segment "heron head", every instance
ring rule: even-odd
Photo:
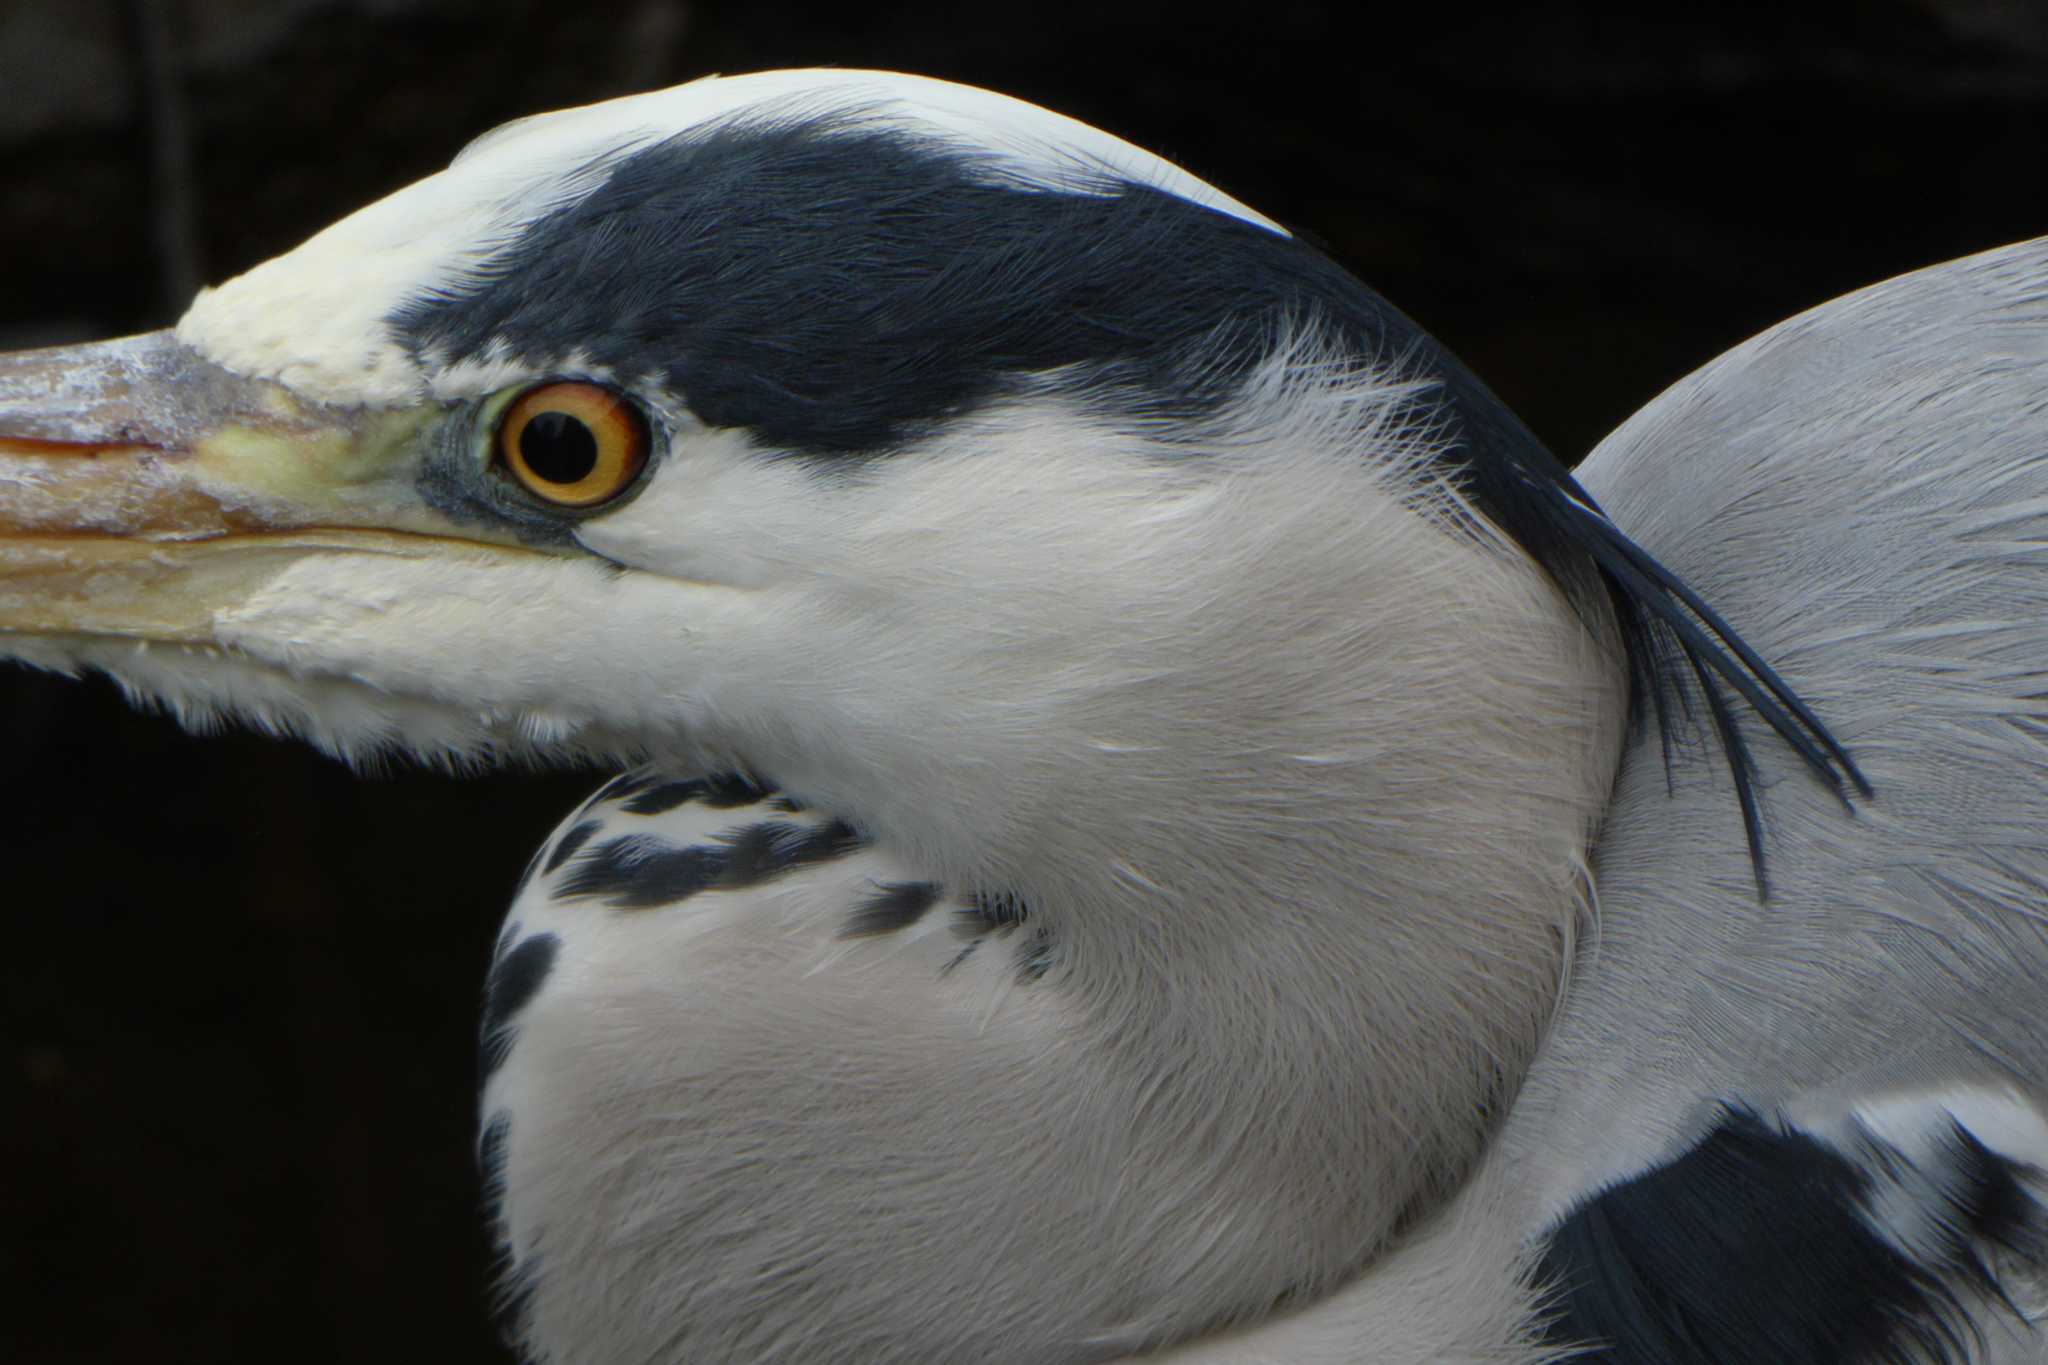
[[[237,717],[356,757],[390,750],[453,761],[611,758],[744,771],[845,822],[913,881],[1029,906],[1049,964],[1010,1038],[1025,1055],[974,1111],[1000,1140],[970,1143],[958,1162],[980,1189],[1013,1189],[1015,1153],[1065,1201],[1030,1192],[1051,1232],[1012,1279],[1048,1290],[1077,1247],[1123,1246],[1209,1317],[1245,1314],[1352,1270],[1466,1168],[1552,1010],[1636,682],[1656,674],[1645,621],[1666,619],[1693,667],[1734,667],[1673,603],[1684,589],[1627,542],[1503,405],[1426,334],[1308,244],[1197,180],[1108,136],[1018,102],[938,82],[852,71],[725,78],[516,123],[475,143],[449,166],[198,299],[170,332],[0,359],[0,653],[62,670],[97,669],[196,724]],[[772,1081],[837,1053],[836,1019],[766,952],[731,970],[670,963],[657,996],[730,1003],[750,1049],[773,1014],[786,1050],[715,1077],[735,1122],[779,1103]],[[993,1076],[986,1011],[904,1053],[875,1135],[922,1132],[948,1078]],[[775,1126],[822,1189],[875,1154],[830,1122]],[[946,1001],[926,980],[853,974],[856,1018]],[[1765,708],[1768,670],[1740,685]]]
[[[1476,381],[1409,322],[1304,242],[1188,175],[1109,136],[1013,100],[938,82],[852,71],[721,78],[516,123],[476,141],[450,165],[199,298],[172,331],[0,360],[0,649],[50,667],[100,669],[191,721],[233,715],[355,756],[388,749],[453,759],[669,756],[742,765],[888,824],[892,792],[920,791],[918,811],[985,804],[989,773],[1013,793],[1007,823],[1059,817],[1082,785],[1117,803],[1284,757],[1320,790],[1426,793],[1488,769],[1542,801],[1568,791],[1581,824],[1613,758],[1616,655],[1591,640],[1606,618],[1585,557],[1529,500],[1570,480]],[[1516,706],[1553,742],[1512,773],[1488,747]],[[948,773],[960,776],[957,801],[931,801]]]

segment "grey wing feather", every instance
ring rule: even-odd
[[[1550,1209],[1681,1149],[1732,1099],[1764,1109],[1800,1101],[1992,1084],[2048,1102],[2048,238],[1895,279],[1800,316],[1734,350],[1669,390],[1604,442],[1577,472],[1615,521],[1725,613],[1810,701],[1864,767],[1878,795],[1851,816],[1780,747],[1756,743],[1774,860],[1773,900],[1759,904],[1723,778],[1704,760],[1680,764],[1670,793],[1653,735],[1628,755],[1597,855],[1601,908],[1557,1029],[1518,1109],[1510,1134],[1551,1170],[1545,1187]]]
[[[1772,898],[1759,899],[1740,812],[1710,734],[1683,736],[1668,790],[1660,736],[1651,725],[1628,751],[1596,854],[1598,921],[1585,929],[1555,1023],[1495,1143],[1458,1196],[1342,1291],[1270,1322],[1170,1354],[1173,1365],[1333,1365],[1363,1360],[1529,1365],[1579,1357],[1573,1342],[1616,1340],[1596,1361],[1670,1360],[1650,1339],[1693,1310],[1771,1330],[1773,1310],[1824,1342],[1834,1306],[1804,1303],[1810,1251],[1851,1261],[1879,1238],[1928,1274],[1886,1302],[1932,1317],[1891,1319],[1893,1356],[2001,1364],[2047,1363],[2048,969],[2048,238],[1920,272],[1830,303],[1760,336],[1679,383],[1612,435],[1576,473],[1624,533],[1696,589],[1807,699],[1872,780],[1876,798],[1849,811],[1793,750],[1750,726],[1771,852]],[[1647,1281],[1647,1317],[1580,1316],[1580,1295],[1545,1254],[1587,1208],[1696,1152],[1741,1113],[1768,1134],[1824,1142],[1864,1191],[1849,1207],[1867,1229],[1817,1249],[1795,1223],[1770,1227],[1771,1195],[1703,1183],[1705,1223],[1668,1230],[1687,1283]],[[1959,1125],[2023,1177],[2024,1235],[1968,1218]],[[1617,1242],[1592,1247],[1611,1286],[1634,1273]],[[1776,1274],[1788,1288],[1767,1305],[1738,1298]],[[1682,1325],[1665,1345],[1701,1349]],[[1794,1203],[1840,1196],[1788,1187]],[[1736,1218],[1711,1213],[1725,1194]]]

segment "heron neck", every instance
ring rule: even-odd
[[[1625,690],[1620,668],[1543,575],[1471,543],[1466,574],[1436,579],[1438,620],[1385,623],[1363,643],[1351,601],[1291,613],[1293,638],[1258,641],[1275,603],[1240,599],[1234,622],[1206,622],[1244,645],[1219,655],[1168,641],[1077,682],[962,665],[923,715],[930,727],[891,732],[829,690],[775,699],[779,716],[824,717],[814,728],[761,730],[747,759],[809,800],[842,816],[920,874],[959,890],[1011,897],[1029,915],[1044,968],[1021,987],[1056,1017],[1062,1101],[1039,1103],[1088,1138],[1072,1160],[1119,1169],[1172,1165],[1144,1195],[1158,1237],[1195,1236],[1221,1219],[1259,1223],[1238,1245],[1288,1238],[1287,1268],[1296,1287],[1338,1284],[1459,1183],[1518,1084],[1558,996],[1571,941],[1590,904],[1588,853],[1618,760]],[[1044,1144],[1043,1129],[1022,1128],[995,1143]]]

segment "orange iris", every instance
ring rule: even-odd
[[[579,508],[596,506],[613,499],[633,484],[645,467],[650,440],[646,418],[623,397],[599,385],[581,382],[556,382],[539,385],[518,397],[504,414],[497,431],[497,453],[504,466],[526,491],[554,505]]]

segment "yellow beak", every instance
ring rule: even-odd
[[[163,642],[207,643],[216,610],[244,599],[252,587],[310,551],[416,556],[485,549],[425,507],[409,485],[410,455],[438,408],[345,408],[306,402],[281,385],[231,374],[160,331],[116,341],[0,355],[0,634],[112,636]]]

